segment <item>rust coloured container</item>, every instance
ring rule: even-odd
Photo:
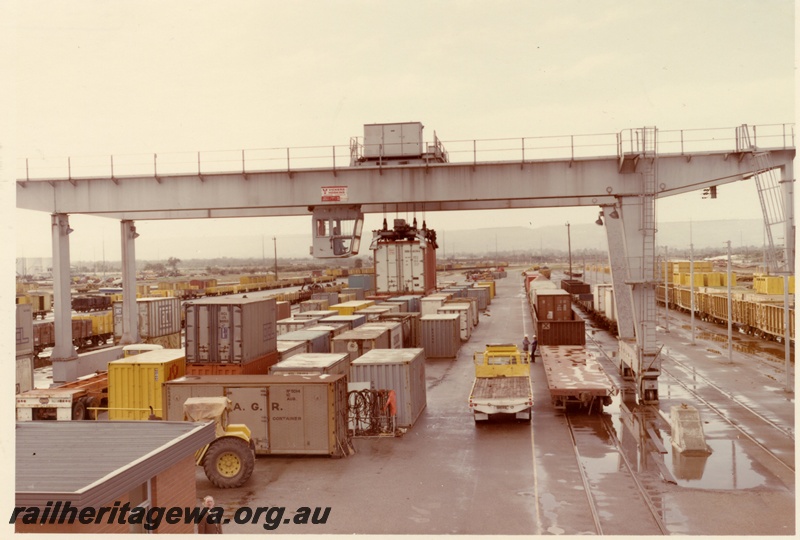
[[[268,373],[270,367],[279,361],[279,353],[276,351],[250,361],[244,364],[220,363],[186,363],[186,375],[263,375]]]
[[[572,319],[566,320],[539,319],[537,308],[534,308],[534,322],[536,329],[536,334],[539,345],[585,345],[585,322],[577,313],[571,310]]]

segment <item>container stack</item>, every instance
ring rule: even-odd
[[[180,299],[172,297],[165,298],[143,298],[137,299],[137,315],[138,332],[142,343],[161,345],[165,348],[181,348],[181,308]],[[122,335],[123,302],[114,302],[113,307],[114,341],[118,343]]]
[[[269,367],[278,361],[277,340],[276,302],[274,298],[255,299],[230,299],[222,297],[198,300],[186,304],[186,351],[187,373],[193,375],[266,374]]]

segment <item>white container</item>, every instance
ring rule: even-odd
[[[280,320],[276,322],[277,334],[281,336],[288,333],[307,328],[316,324],[318,319],[304,319],[291,317],[287,319]]]
[[[366,328],[362,325],[355,329],[343,333],[332,340],[331,345],[332,352],[349,353],[351,362],[369,350],[380,348],[386,349],[390,349],[389,333],[389,329],[378,327]]]
[[[182,332],[181,319],[181,300],[176,297],[159,297],[157,298],[143,298],[137,299],[137,322],[139,337],[144,338],[153,338],[171,335]],[[115,341],[122,337],[122,328],[123,302],[117,301],[112,305],[113,315],[114,333]]]
[[[275,298],[231,299],[220,297],[186,303],[186,363],[200,363],[204,362],[244,364],[277,351],[276,315]]]
[[[270,374],[343,374],[349,377],[350,362],[348,353],[301,353],[281,361],[270,367]]]
[[[613,321],[617,321],[617,316],[615,300],[613,289],[613,287],[607,287],[604,292],[605,312],[604,310],[605,315],[609,320]]]
[[[309,352],[309,342],[305,341],[286,341],[278,339],[277,342],[277,350],[279,354],[279,361],[285,360],[295,355]]]
[[[417,347],[412,349],[376,349],[365,352],[362,356],[351,363],[350,370],[350,382],[370,382],[372,388],[378,390],[391,390],[395,392],[397,411],[396,426],[401,427],[409,427],[413,425],[426,405],[425,350]]]
[[[460,337],[461,341],[467,341],[470,339],[472,331],[472,322],[469,317],[469,306],[464,304],[446,304],[438,309],[438,314],[455,314],[459,316],[459,321]]]
[[[368,328],[372,327],[385,328],[389,330],[389,334],[390,348],[396,349],[403,348],[404,341],[403,326],[401,322],[384,320],[378,320],[376,321],[367,323],[359,328]]]
[[[604,314],[606,309],[606,301],[605,290],[613,287],[613,284],[594,284],[593,287],[593,308],[596,312]]]
[[[422,247],[419,241],[404,241],[400,242],[379,242],[373,251],[377,294],[425,294],[434,290],[436,286],[436,264],[435,251],[431,246]]]
[[[467,305],[467,317],[473,327],[479,323],[479,313],[476,298],[468,297],[461,297],[445,302],[442,307],[445,308],[451,305]]]
[[[16,329],[15,333],[16,341],[16,356],[25,356],[34,354],[34,343],[33,326],[32,309],[30,304],[16,304]]]
[[[441,296],[428,296],[422,298],[420,302],[420,307],[422,316],[433,315],[437,314],[439,308],[444,304],[445,298]]]
[[[15,394],[19,394],[30,390],[34,388],[34,362],[32,354],[16,356],[16,375]]]

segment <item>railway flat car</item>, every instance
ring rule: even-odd
[[[541,355],[542,361],[553,406],[558,409],[564,410],[570,405],[588,408],[590,413],[593,409],[600,411],[602,406],[611,404],[611,398],[619,392],[592,353],[583,346],[575,345],[540,345],[538,349]]]

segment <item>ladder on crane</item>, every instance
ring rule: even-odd
[[[767,265],[770,271],[777,272],[786,269],[787,263],[786,259],[783,255],[785,246],[776,242],[781,232],[785,231],[786,219],[785,202],[780,182],[778,169],[774,167],[771,154],[767,152],[760,152],[751,141],[748,124],[744,124],[736,129],[737,150],[741,152],[750,152],[754,178],[762,211],[767,246],[766,251]]]

